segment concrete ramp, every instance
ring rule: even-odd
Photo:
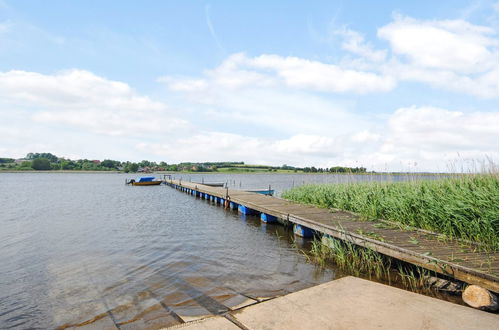
[[[230,313],[238,322],[249,329],[392,329],[499,329],[499,315],[492,314],[381,284],[353,277],[345,277],[340,279],[240,309]],[[185,323],[182,328],[201,329],[214,329],[220,326],[221,321],[224,325],[231,326],[224,320],[208,320],[190,325]]]

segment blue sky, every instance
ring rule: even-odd
[[[358,1],[254,1],[245,3],[230,1],[142,1],[19,1],[0,1],[0,129],[3,133],[0,156],[20,157],[29,152],[51,152],[64,157],[131,160],[147,159],[167,162],[240,160],[250,163],[332,166],[336,165],[363,166],[377,170],[447,171],[474,165],[487,157],[497,163],[499,156],[499,1],[382,1],[378,2]]]

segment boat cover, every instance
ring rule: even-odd
[[[156,178],[154,177],[142,177],[136,182],[150,182],[154,180]]]

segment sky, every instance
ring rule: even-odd
[[[482,166],[484,162],[499,162],[499,1],[209,1],[52,1],[0,0],[0,157],[20,158],[31,152],[48,152],[68,158],[164,161],[168,163],[214,161],[242,161],[253,164],[329,167],[334,166],[361,166],[378,171],[457,171]]]

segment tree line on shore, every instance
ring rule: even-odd
[[[55,170],[96,171],[113,171],[134,172],[172,171],[205,172],[234,171],[253,172],[260,171],[275,172],[279,171],[294,172],[317,173],[366,173],[366,168],[362,167],[354,167],[356,168],[338,166],[329,168],[303,167],[298,167],[290,166],[285,164],[281,166],[255,165],[250,165],[243,162],[205,162],[199,163],[189,162],[185,162],[177,164],[168,164],[164,161],[160,162],[154,162],[146,160],[139,162],[120,161],[108,159],[102,160],[96,160],[82,159],[74,160],[58,157],[51,153],[28,153],[23,159],[4,158],[0,158],[0,170],[38,170],[42,171]]]

